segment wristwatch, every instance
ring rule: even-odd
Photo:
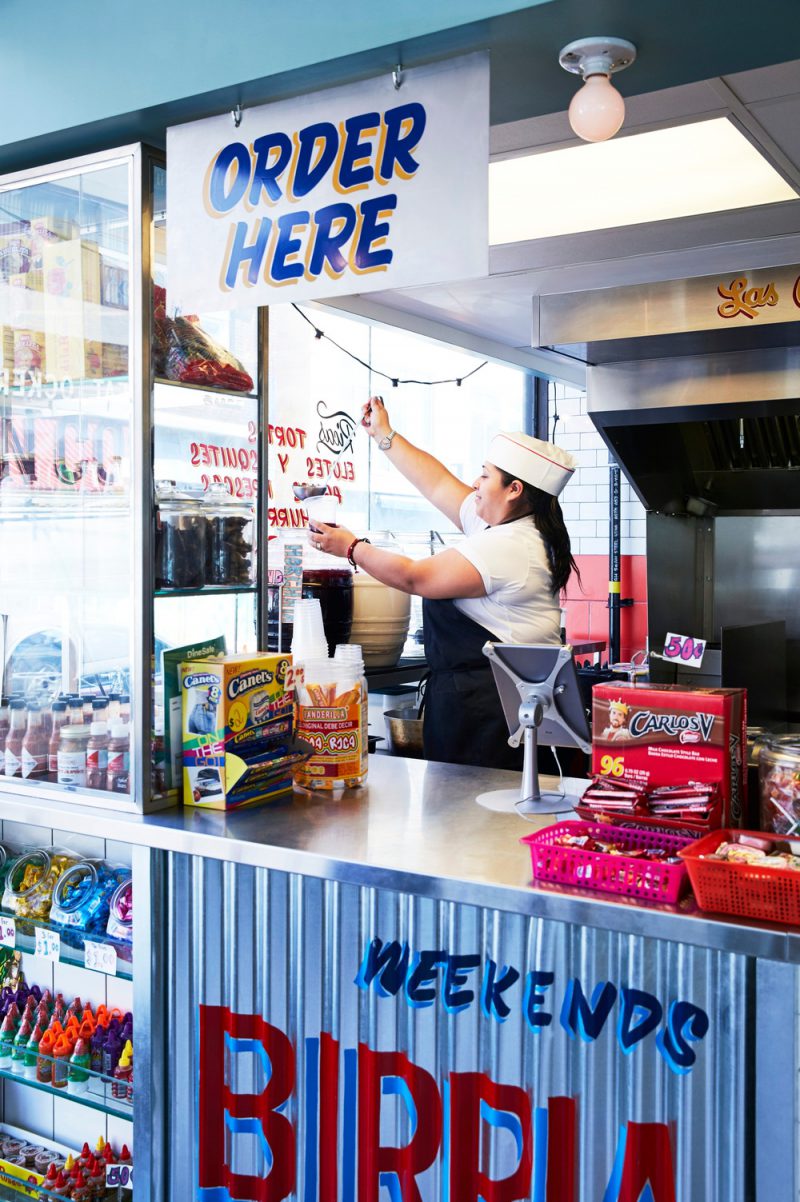
[[[391,429],[390,432],[379,440],[377,445],[382,451],[387,451],[391,448],[392,442],[395,437],[397,432]]]

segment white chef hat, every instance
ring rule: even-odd
[[[554,444],[530,436],[521,432],[499,433],[492,441],[486,457],[488,461],[517,479],[534,486],[556,497],[560,494],[578,465],[574,457]]]

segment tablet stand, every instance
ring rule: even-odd
[[[516,645],[487,643],[482,650],[490,660],[510,730],[509,745],[516,747],[523,741],[524,755],[521,788],[495,790],[478,795],[477,802],[487,808],[526,815],[562,813],[573,809],[580,800],[580,795],[557,791],[542,791],[539,784],[537,758],[540,732],[543,726],[547,744],[578,746],[587,753],[591,749],[588,724],[583,708],[571,648],[533,645]],[[519,703],[514,713],[514,700]]]

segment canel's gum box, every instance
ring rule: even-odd
[[[181,665],[184,802],[212,808],[232,808],[284,792],[291,782],[290,772],[278,780],[269,779],[269,763],[287,753],[293,735],[293,691],[285,686],[291,665],[291,655],[259,654],[221,655]],[[264,790],[257,797],[252,795],[254,776],[268,777]]]

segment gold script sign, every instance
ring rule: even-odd
[[[760,286],[750,284],[747,276],[737,276],[727,284],[717,284],[717,292],[723,302],[717,306],[718,315],[724,319],[731,319],[741,315],[751,320],[757,317],[759,310],[768,307],[773,308],[779,304],[780,293],[774,280]],[[791,288],[791,299],[794,305],[800,308],[800,276],[797,276]]]

